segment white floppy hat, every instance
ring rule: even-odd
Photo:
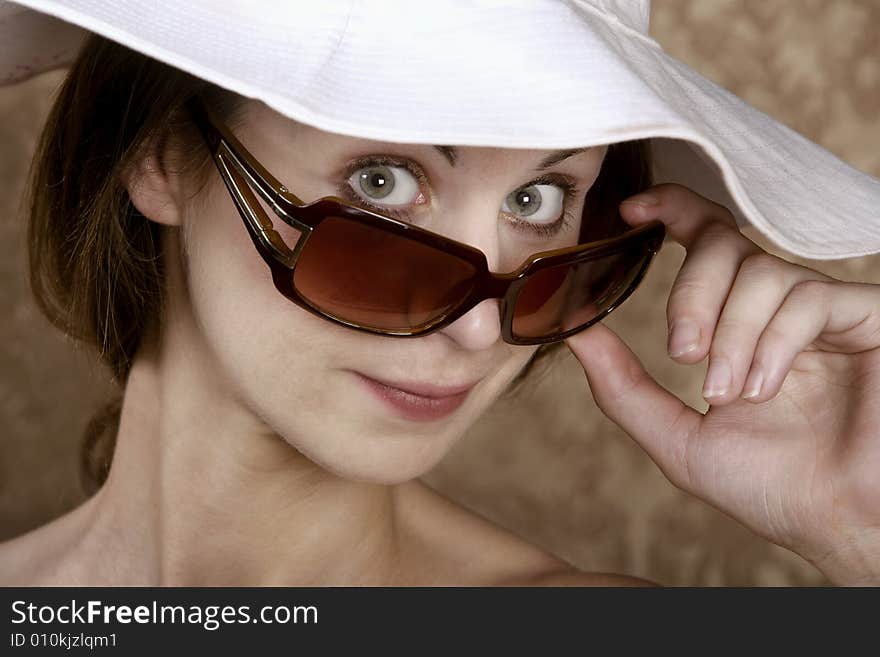
[[[740,224],[750,223],[774,243],[796,255],[820,260],[880,253],[880,183],[668,56],[648,34],[649,0],[494,0],[474,1],[352,0],[279,2],[264,0],[112,0],[0,0],[0,84],[8,84],[71,62],[87,29],[239,94],[260,100],[288,117],[325,130],[365,138],[397,142],[555,149],[586,146],[655,137],[655,182],[679,182],[731,208]]]

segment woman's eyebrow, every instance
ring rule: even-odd
[[[555,151],[544,158],[535,169],[539,171],[544,170],[566,159],[590,149],[592,147],[580,147],[582,148],[564,149]],[[434,145],[434,148],[438,150],[449,161],[450,165],[454,167],[459,153],[457,149],[452,146]]]
[[[455,167],[455,162],[458,156],[458,150],[454,147],[450,146],[434,145],[434,148],[444,155],[449,162],[451,166]]]
[[[544,170],[560,162],[573,156],[584,152],[591,149],[589,147],[579,147],[581,148],[565,149],[559,150],[552,153],[543,159],[540,164],[535,168],[538,170]]]

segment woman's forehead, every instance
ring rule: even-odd
[[[581,165],[586,161],[601,161],[607,148],[606,145],[563,149],[534,149],[418,143],[390,142],[332,132],[286,117],[259,101],[253,101],[253,106],[244,115],[245,129],[250,133],[259,133],[262,138],[270,140],[277,145],[295,146],[299,154],[311,157],[322,155],[326,157],[360,155],[372,153],[399,153],[433,161],[439,166],[455,169],[492,162],[496,166],[511,165],[522,166],[526,164],[538,171],[546,170],[558,164],[570,162]]]

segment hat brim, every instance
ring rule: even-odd
[[[16,32],[18,44],[56,44],[37,53],[25,45],[4,44],[0,81],[8,83],[69,62],[84,31],[92,31],[244,96],[261,100],[283,115],[327,131],[391,142],[553,149],[606,144],[633,139],[655,138],[655,182],[678,182],[731,208],[740,224],[749,223],[772,242],[799,257],[831,259],[880,253],[880,183],[667,55],[655,41],[586,2],[469,5],[467,9],[436,3],[272,3],[271,10],[259,11],[259,4],[224,6],[221,12],[210,2],[166,3],[163,17],[151,16],[149,8],[90,0],[16,0],[40,15],[0,1],[0,35]]]

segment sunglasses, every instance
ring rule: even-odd
[[[532,254],[513,272],[501,274],[490,272],[483,252],[467,244],[330,196],[305,204],[274,178],[212,113],[197,95],[186,103],[259,254],[270,268],[275,287],[285,297],[311,314],[356,330],[394,337],[424,336],[448,326],[484,300],[499,298],[502,340],[515,345],[534,345],[560,341],[598,322],[622,303],[638,286],[665,237],[665,226],[657,220],[610,238]],[[284,222],[301,232],[294,245],[285,243],[254,194],[257,193]]]

